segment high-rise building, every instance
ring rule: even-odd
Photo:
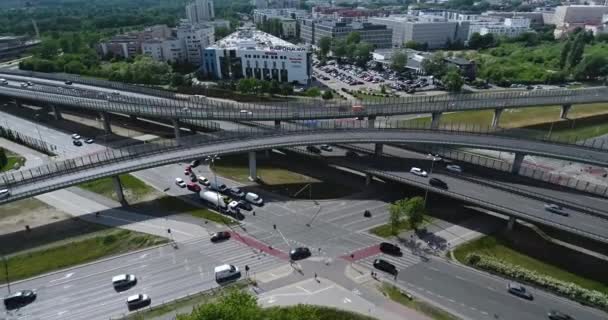
[[[214,15],[214,7],[213,0],[196,0],[186,6],[186,16],[188,20],[193,23],[200,23],[213,20],[215,16]]]
[[[357,32],[360,36],[360,41],[369,43],[376,48],[391,48],[392,30],[383,25],[369,23],[353,22],[351,23],[326,20],[317,21],[313,19],[305,19],[300,21],[300,37],[304,42],[317,45],[320,39],[326,37],[333,39],[345,39],[351,32]]]

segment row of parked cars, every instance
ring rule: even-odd
[[[80,134],[75,133],[73,134],[72,135],[72,139],[73,145],[81,147],[83,144],[82,140],[83,141],[87,144],[91,144],[95,142],[96,141],[92,138],[84,138],[79,135]]]

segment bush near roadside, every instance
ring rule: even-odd
[[[598,291],[585,289],[578,285],[559,280],[552,277],[539,274],[534,271],[528,270],[519,266],[508,263],[490,256],[471,253],[466,256],[466,263],[478,268],[537,286],[568,298],[606,310],[608,310],[608,296]]]

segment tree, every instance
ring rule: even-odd
[[[604,77],[608,76],[608,59],[605,55],[596,53],[584,57],[574,70],[574,77],[578,80],[591,80],[596,79],[600,77]]]
[[[468,47],[471,49],[478,49],[482,48],[483,44],[483,39],[481,35],[477,32],[476,32],[472,34],[468,42]]]
[[[313,97],[317,97],[321,95],[321,92],[319,88],[317,87],[312,87],[308,89],[307,89],[305,93],[306,96]]]
[[[403,199],[395,202],[389,206],[389,223],[391,230],[391,234],[398,235],[400,229],[407,205],[407,199]]]
[[[68,73],[77,74],[81,74],[85,69],[86,71],[86,66],[80,62],[75,60],[74,60],[64,65],[64,72]]]
[[[411,40],[409,41],[408,41],[404,44],[405,48],[407,48],[417,50],[419,47],[419,43],[415,41]]]
[[[585,42],[585,37],[584,33],[580,32],[576,37],[573,44],[570,52],[568,56],[568,63],[570,68],[572,68],[576,67],[581,60],[584,52]]]
[[[202,304],[195,308],[191,315],[178,316],[178,319],[211,319],[234,320],[240,320],[245,319],[258,320],[262,319],[262,310],[257,301],[256,297],[244,291],[238,290],[233,290],[228,293],[223,295],[215,302]]]
[[[281,91],[280,85],[278,81],[274,80],[272,80],[270,84],[269,93],[274,94],[279,94]]]
[[[333,94],[331,90],[327,90],[322,94],[322,98],[325,100],[329,100],[333,99]]]
[[[186,81],[184,76],[178,73],[173,73],[171,77],[171,85],[175,87],[183,86],[184,85]]]
[[[442,82],[447,90],[450,92],[457,92],[461,91],[463,84],[464,86],[464,81],[461,76],[459,70],[455,67],[451,67],[448,71],[444,77],[442,78]]]
[[[347,49],[347,44],[345,40],[335,40],[337,41],[333,41],[332,51],[335,56],[338,57],[343,58],[347,56],[348,48]]]
[[[566,65],[568,56],[570,52],[572,44],[569,40],[565,42],[564,46],[563,46],[560,54],[560,58],[559,65],[562,70]]]
[[[54,57],[58,54],[58,50],[60,49],[59,43],[55,40],[44,40],[35,51],[38,56],[43,59],[50,59]]]
[[[397,51],[395,52],[394,52],[391,58],[391,68],[396,71],[398,72],[402,72],[404,71],[407,64],[407,58],[408,58],[406,53],[402,51]]]
[[[359,33],[357,32],[350,32],[347,37],[346,39],[346,43],[349,44],[356,44],[360,43],[361,37]]]
[[[289,84],[281,84],[281,86],[280,91],[282,95],[292,95],[293,93],[293,86]]]
[[[422,66],[426,73],[434,76],[440,78],[444,76],[447,71],[447,67],[442,53],[441,52],[437,52],[430,57],[422,61]]]
[[[408,219],[409,224],[412,229],[417,230],[418,226],[424,221],[425,210],[424,205],[424,200],[421,196],[417,196],[407,200],[406,202],[404,214]]]
[[[323,38],[319,39],[319,52],[322,57],[326,57],[328,54],[331,48],[332,44],[332,39],[329,37],[321,37]]]
[[[238,81],[237,86],[237,91],[247,94],[249,93],[253,93],[256,88],[257,84],[257,80],[254,78],[243,78]]]
[[[4,149],[2,148],[0,148],[0,169],[2,169],[8,162],[8,158]]]
[[[217,40],[221,39],[227,36],[231,33],[231,30],[229,28],[223,27],[219,27],[214,30],[215,39]]]
[[[361,66],[361,67],[365,66],[366,63],[372,59],[373,46],[371,44],[364,42],[357,44],[354,51],[354,55],[353,57],[357,65]]]

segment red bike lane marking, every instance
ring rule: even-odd
[[[376,255],[380,253],[380,246],[378,245],[374,245],[366,248],[360,249],[351,253],[340,257],[341,258],[347,261],[352,262]]]
[[[230,232],[233,239],[242,243],[250,247],[261,251],[268,254],[279,258],[285,260],[289,260],[289,255],[282,251],[276,249],[254,238],[242,235],[236,232]]]

